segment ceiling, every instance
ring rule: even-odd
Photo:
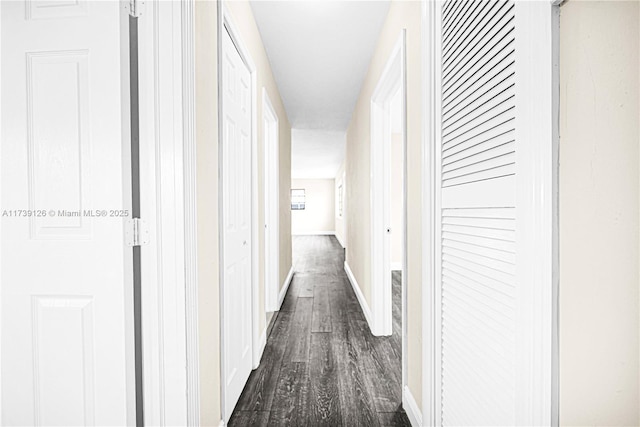
[[[297,1],[252,1],[251,6],[292,128],[317,131],[319,136],[311,138],[309,132],[299,133],[309,138],[304,142],[300,142],[292,135],[293,162],[298,158],[309,158],[309,153],[301,150],[317,150],[319,141],[330,140],[328,132],[345,132],[347,128],[383,24],[389,8],[389,1]],[[344,144],[328,144],[327,149],[341,149],[339,167],[344,155]],[[331,169],[338,170],[330,164],[324,175]],[[299,169],[298,165],[292,164],[292,169]]]
[[[292,169],[291,176],[295,179],[332,179],[336,177],[337,172],[341,165],[344,159],[346,136],[345,132],[337,131],[327,131],[296,129],[292,129],[292,142],[295,146],[292,150]]]

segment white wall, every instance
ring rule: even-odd
[[[562,6],[560,28],[560,125],[559,181],[560,187],[560,306],[559,311],[560,367],[560,425],[602,425],[615,426],[640,424],[639,361],[639,178],[639,37],[640,10],[638,1],[582,1],[570,0]]]
[[[335,230],[335,179],[292,179],[291,189],[304,189],[306,198],[306,208],[303,210],[291,210],[292,224],[291,234],[334,234]]]

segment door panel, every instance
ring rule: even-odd
[[[130,204],[130,190],[125,190],[129,169],[123,166],[123,146],[128,146],[128,124],[123,118],[128,109],[122,76],[129,68],[121,53],[122,9],[118,2],[15,1],[2,3],[1,89],[2,97],[2,279],[2,423],[8,425],[123,425],[134,419],[135,409],[131,332],[131,250],[124,245],[122,217],[92,217],[88,211],[118,210]],[[18,210],[31,210],[32,215],[20,214]]]
[[[518,349],[516,337],[519,330],[518,284],[516,280],[516,184],[515,95],[515,1],[482,1],[449,0],[444,2],[440,18],[440,28],[439,119],[437,161],[438,215],[436,228],[439,325],[438,329],[439,347],[440,422],[444,425],[516,425],[517,369]]]
[[[252,338],[251,321],[251,280],[252,276],[251,251],[251,131],[251,76],[227,31],[223,31],[223,139],[222,143],[223,161],[223,220],[224,232],[223,241],[224,275],[223,279],[224,337],[223,343],[225,382],[225,413],[228,418],[231,414],[249,376],[252,364],[251,343]]]

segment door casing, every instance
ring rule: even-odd
[[[391,166],[390,161],[391,143],[390,104],[393,97],[399,90],[401,94],[402,120],[403,190],[403,219],[402,242],[403,252],[402,270],[406,274],[406,94],[405,61],[405,33],[403,29],[389,57],[389,58],[371,98],[371,252],[371,279],[372,291],[371,295],[372,333],[379,336],[392,334],[392,316],[390,244],[390,229],[391,225],[390,214],[390,180]],[[403,274],[403,289],[406,275]]]
[[[146,2],[138,19],[140,115],[140,178],[141,216],[149,228],[149,243],[142,247],[142,303],[144,410],[145,423],[151,425],[199,425],[199,405],[197,335],[197,292],[195,256],[195,165],[194,150],[195,146],[193,36],[194,0],[178,2]]]

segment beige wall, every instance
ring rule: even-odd
[[[336,173],[335,184],[335,235],[344,247],[346,247],[345,234],[346,206],[346,180],[344,179],[345,169],[344,161]],[[339,187],[343,186],[343,209],[342,216],[339,215],[338,208],[339,200],[338,202]]]
[[[639,113],[639,3],[635,1],[583,1],[571,0],[561,7],[560,53],[560,241],[560,421],[562,425],[640,425],[639,412],[639,264]]]
[[[220,350],[219,320],[218,219],[218,175],[217,168],[211,165],[218,165],[217,80],[217,6],[215,2],[200,1],[195,4],[196,116],[197,187],[198,275],[199,353],[200,393],[200,421],[203,426],[218,426],[221,418],[220,393]]]
[[[407,192],[408,216],[407,227],[409,236],[421,236],[421,125],[421,3],[411,1],[392,1],[387,18],[383,27],[347,132],[346,165],[347,190],[346,195],[347,216],[346,221],[347,261],[369,304],[371,300],[370,277],[371,264],[370,229],[370,106],[371,96],[393,47],[400,36],[402,27],[407,29],[407,139],[408,175]],[[409,388],[420,407],[422,398],[421,379],[422,374],[421,363],[421,243],[419,238],[408,238],[407,300],[408,368]]]
[[[217,5],[215,1],[197,1],[196,6],[196,119],[197,177],[198,254],[200,369],[200,394],[201,424],[205,426],[218,426],[221,418],[220,391],[219,281],[218,248],[219,241],[218,226],[218,165],[217,40]],[[276,85],[248,1],[235,1],[226,3],[242,39],[251,55],[257,71],[258,141],[262,141],[262,87],[266,88],[279,119],[280,171],[280,279],[283,284],[291,266],[291,222],[289,200],[291,165],[291,153],[290,126]],[[259,271],[260,283],[259,304],[260,334],[269,320],[264,310],[264,255],[263,251],[264,229],[260,227],[259,239],[260,257]],[[258,163],[259,191],[259,223],[264,224],[263,155],[262,144],[259,143]]]
[[[291,210],[291,216],[292,226],[291,231],[293,235],[300,234],[335,233],[335,181],[332,179],[292,179],[292,189],[305,189],[305,210]]]

